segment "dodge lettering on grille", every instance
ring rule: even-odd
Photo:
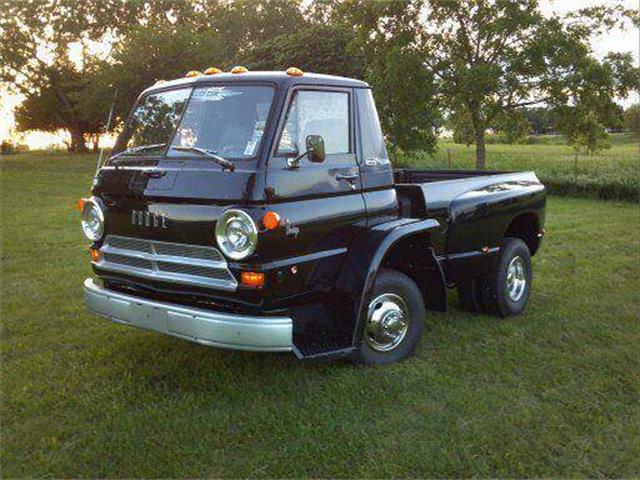
[[[156,213],[145,211],[136,210],[132,210],[131,215],[131,224],[144,227],[167,228],[167,215],[162,213]]]

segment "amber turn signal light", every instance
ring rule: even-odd
[[[268,230],[273,230],[279,227],[281,222],[281,218],[279,214],[273,211],[269,211],[265,213],[262,219],[262,223],[264,227]]]
[[[232,68],[230,72],[233,74],[237,74],[244,73],[248,72],[248,69],[246,67],[242,66],[236,66]]]
[[[91,258],[93,262],[98,262],[100,258],[100,254],[98,249],[90,249]]]
[[[204,72],[205,75],[212,75],[221,73],[222,71],[221,69],[214,67],[209,67],[211,68],[207,68]]]
[[[241,283],[246,286],[257,287],[263,287],[265,283],[265,274],[256,272],[242,272],[241,277]]]
[[[300,69],[296,67],[290,67],[286,70],[286,74],[290,76],[297,76],[295,77],[303,76],[304,74],[304,72]]]
[[[78,212],[82,213],[83,210],[86,202],[87,201],[83,198],[79,198],[81,199],[78,199],[76,206]]]

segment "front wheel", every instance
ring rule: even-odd
[[[352,358],[355,363],[366,364],[389,364],[405,359],[413,354],[420,340],[424,327],[426,311],[422,295],[416,284],[407,276],[395,270],[385,269],[379,272],[367,309],[367,317],[361,345]]]

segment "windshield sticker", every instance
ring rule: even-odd
[[[234,91],[230,90],[226,87],[209,87],[207,88],[200,88],[195,90],[193,94],[193,99],[197,99],[200,101],[218,101],[235,96],[244,94],[240,91]]]
[[[184,146],[194,146],[197,141],[197,136],[195,132],[190,128],[186,127],[183,127],[178,130],[179,145]]]
[[[251,138],[248,142],[245,148],[244,153],[245,156],[253,156],[256,148],[260,143],[261,138],[263,134],[265,123],[264,121],[258,121],[255,125],[253,134]]]

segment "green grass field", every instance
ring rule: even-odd
[[[561,136],[550,136],[532,137],[536,143],[520,145],[502,144],[487,144],[487,168],[497,170],[534,170],[553,193],[610,199],[618,199],[636,201],[640,200],[640,136],[629,134],[616,134],[610,136],[611,148],[597,153],[592,156],[580,152],[576,164],[574,151]],[[475,168],[475,146],[468,146],[445,140],[438,143],[438,150],[432,157],[425,154],[403,155],[395,158],[398,164],[419,168],[448,168],[451,157],[451,168],[458,169],[462,168],[471,169]]]
[[[535,286],[529,309],[521,316],[505,320],[462,312],[453,293],[449,313],[429,315],[427,330],[414,359],[385,368],[360,368],[344,363],[302,364],[290,356],[223,351],[109,323],[87,313],[82,303],[81,282],[90,272],[87,247],[79,227],[74,201],[88,192],[95,157],[20,155],[0,159],[2,276],[1,453],[2,477],[471,477],[640,477],[640,208],[635,204],[549,197],[547,215],[548,237],[534,260]]]

